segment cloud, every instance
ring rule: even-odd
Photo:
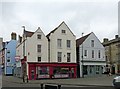
[[[38,26],[40,26],[44,33],[47,34],[56,27],[64,20],[65,21],[76,36],[78,38],[80,37],[82,32],[83,32],[86,34],[92,31],[97,35],[100,40],[104,38],[102,37],[106,37],[110,38],[116,34],[117,34],[117,2],[112,3],[104,2],[61,2],[3,2],[2,5],[2,13],[3,23],[2,21],[3,27],[3,32],[1,29],[0,32],[5,40],[9,40],[10,33],[13,31],[17,32],[17,34],[22,34],[22,30],[21,26],[25,25],[27,30],[34,31],[36,30]],[[109,34],[103,31],[107,30],[105,29],[109,29]],[[101,34],[98,33],[103,33]]]

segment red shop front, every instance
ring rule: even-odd
[[[43,79],[44,77],[44,79],[47,78],[76,78],[77,77],[76,73],[77,69],[77,64],[75,63],[28,63],[28,69],[29,73],[28,71],[29,75],[28,73],[29,80]]]

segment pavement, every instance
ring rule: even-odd
[[[73,79],[50,79],[36,80],[29,80],[29,82],[27,83],[23,83],[22,79],[20,78],[19,78],[12,76],[3,76],[3,81],[2,79],[3,83],[3,84],[1,85],[6,86],[6,82],[10,83],[11,87],[13,83],[14,84],[17,84],[17,87],[19,85],[23,86],[23,84],[27,86],[27,85],[35,87],[33,86],[41,86],[39,85],[43,83],[44,84],[54,84],[59,85],[57,84],[68,86],[72,85],[73,86],[87,86],[85,85],[90,86],[109,86],[107,87],[112,86],[112,82],[114,77],[116,76],[114,75],[111,76],[103,75],[102,76],[92,77],[79,78]]]
[[[2,88],[2,75],[0,75],[0,89]]]

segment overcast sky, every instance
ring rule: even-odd
[[[10,35],[12,32],[16,32],[18,35],[22,35],[23,31],[22,25],[23,26],[25,26],[27,31],[36,31],[39,26],[41,29],[45,34],[46,35],[52,30],[58,26],[62,21],[65,21],[68,26],[71,30],[76,36],[76,38],[82,37],[81,36],[82,31],[84,34],[85,35],[91,32],[94,32],[101,42],[103,38],[106,38],[113,39],[116,34],[118,34],[118,1],[120,0],[63,0],[59,1],[51,0],[26,0],[21,0],[21,2],[19,2],[15,0],[3,0],[5,1],[0,1],[0,28],[1,26],[0,33],[0,37],[3,37],[4,41],[9,41],[10,39]]]

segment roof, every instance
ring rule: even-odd
[[[24,35],[25,33],[26,37],[30,37],[35,33],[33,32],[24,30]]]
[[[107,46],[114,43],[119,43],[120,41],[120,37],[118,37],[118,38],[110,40],[106,42],[101,43],[105,46]]]
[[[49,39],[49,37],[51,34],[52,33],[53,33],[64,23],[73,35],[75,36],[69,28],[64,21],[60,24],[60,25],[50,32],[46,37]]]
[[[88,34],[76,40],[76,47],[80,47],[78,46],[81,45],[88,37],[91,33]]]
[[[48,38],[50,35],[50,34],[55,32],[64,22],[64,20],[60,25],[50,32],[46,37]]]

